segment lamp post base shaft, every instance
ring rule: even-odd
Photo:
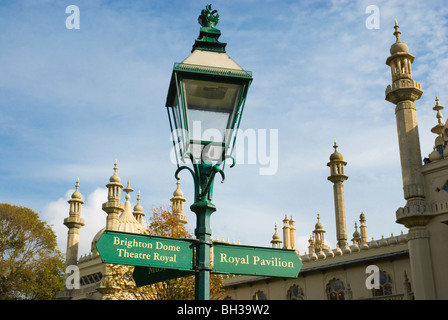
[[[210,221],[210,217],[213,212],[216,211],[216,207],[211,203],[207,201],[202,202],[196,202],[189,208],[196,214],[197,220],[197,226],[195,230],[196,239],[198,239],[199,243],[196,254],[196,264],[197,272],[195,278],[195,300],[210,300],[210,276],[211,272],[210,261],[210,251],[212,243],[210,240],[211,234]]]

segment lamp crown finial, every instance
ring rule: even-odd
[[[218,24],[219,18],[219,14],[217,10],[212,11],[211,7],[212,5],[211,4],[207,4],[205,9],[201,10],[201,14],[198,18],[198,20],[199,24],[203,27],[214,27]]]

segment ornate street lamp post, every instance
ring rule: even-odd
[[[227,159],[232,160],[231,168],[235,163],[232,154],[248,90],[252,80],[251,72],[243,70],[237,63],[228,56],[225,50],[226,44],[218,41],[221,32],[216,27],[219,17],[217,11],[211,9],[211,5],[207,5],[197,20],[201,25],[200,34],[193,47],[191,54],[183,61],[174,65],[166,103],[173,139],[173,143],[176,153],[178,167],[175,173],[175,178],[179,179],[178,173],[185,169],[191,172],[194,180],[195,192],[195,199],[190,208],[197,215],[197,223],[195,233],[198,244],[196,255],[196,266],[197,270],[195,291],[197,300],[208,300],[210,296],[210,257],[211,241],[210,216],[217,208],[211,203],[215,176],[218,172],[224,181],[224,166]],[[181,162],[185,163],[189,158],[193,168],[184,165],[180,166]]]

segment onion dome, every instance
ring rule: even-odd
[[[369,249],[369,244],[366,242],[362,242],[361,245],[360,249],[362,250],[366,250]]]
[[[176,189],[173,193],[173,196],[176,197],[183,197],[183,193],[179,186],[180,185],[180,181],[178,179],[176,183],[177,184],[177,188]]]
[[[332,249],[330,248],[328,248],[326,252],[326,257],[331,258],[333,258],[335,255]]]
[[[336,143],[336,139],[334,142],[334,144],[333,148],[335,149],[334,153],[331,154],[329,159],[331,160],[329,161],[343,161],[343,157],[342,154],[341,154],[337,151],[337,147],[338,147]]]
[[[355,230],[353,234],[353,239],[351,240],[355,240],[359,241],[361,240],[361,236],[359,232],[358,233],[357,224],[355,220]]]
[[[390,50],[390,54],[392,55],[398,53],[408,53],[409,50],[407,45],[403,42],[400,41],[399,37],[401,33],[398,29],[399,27],[397,23],[397,20],[395,20],[395,27],[394,25],[395,30],[394,34],[396,37],[396,42],[391,46]]]
[[[310,261],[309,256],[306,252],[305,253],[304,255],[300,257],[302,262],[308,262]]]
[[[398,239],[399,243],[406,243],[407,241],[407,237],[404,233],[403,235],[403,231],[401,231],[401,233]]]
[[[389,245],[393,245],[398,244],[398,241],[396,237],[391,233],[391,235],[389,239],[388,238],[388,243]]]
[[[378,243],[372,236],[372,239],[370,243],[369,244],[369,248],[378,248]]]
[[[277,224],[275,224],[275,232],[272,237],[272,240],[280,240],[280,236],[277,231]]]
[[[344,248],[343,249],[343,253],[346,254],[350,254],[352,252],[350,247],[346,241]]]
[[[280,248],[280,246],[282,242],[280,236],[277,231],[277,224],[275,224],[275,231],[272,237],[271,243],[273,248]]]
[[[323,260],[326,259],[326,255],[322,249],[320,249],[320,250],[317,255],[317,256],[319,260]]]
[[[115,160],[114,170],[114,174],[110,177],[109,181],[112,183],[119,183],[121,182],[121,178],[118,176],[117,172],[118,168],[117,165],[117,160]]]
[[[334,255],[337,256],[342,256],[343,254],[342,250],[340,248],[339,243],[337,243],[336,248],[334,251]]]
[[[379,246],[382,247],[388,246],[388,242],[387,241],[382,234],[382,237],[379,242]]]
[[[78,177],[76,184],[76,189],[73,194],[72,193],[71,199],[76,200],[81,200],[82,198],[82,196],[80,192],[79,191],[79,179]]]
[[[365,214],[362,212],[361,211],[360,217],[360,221],[365,221],[366,219]]]
[[[141,204],[140,203],[140,190],[138,193],[137,199],[137,203],[134,207],[134,212],[143,212],[143,208]]]
[[[320,216],[318,211],[317,216],[317,223],[315,224],[315,228],[316,232],[318,230],[323,230],[323,226],[321,222],[320,221]]]

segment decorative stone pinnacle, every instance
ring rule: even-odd
[[[440,111],[445,108],[443,106],[439,104],[439,100],[437,95],[435,98],[436,104],[433,108],[433,110],[437,112],[436,117],[438,120],[438,124],[434,127],[431,130],[431,131],[439,136],[441,136],[444,126],[442,119],[443,116],[442,115]]]
[[[436,117],[438,118],[438,122],[439,124],[443,124],[442,121],[442,115],[440,111],[440,109],[441,111],[444,107],[439,104],[439,100],[437,96],[436,97],[436,104],[433,109],[433,110],[437,111],[437,115]]]
[[[397,19],[395,19],[395,24],[394,28],[395,30],[394,35],[396,36],[396,40],[397,44],[399,42],[401,42],[399,38],[399,37],[401,33],[399,30],[399,25],[398,27]]]
[[[125,191],[127,193],[126,196],[126,200],[129,200],[130,198],[130,197],[129,193],[134,191],[130,186],[130,180],[128,180],[128,183],[126,188],[122,190]]]
[[[117,160],[115,160],[114,169],[114,174],[110,177],[109,181],[112,183],[118,184],[122,181],[121,180],[117,173],[118,167]]]

